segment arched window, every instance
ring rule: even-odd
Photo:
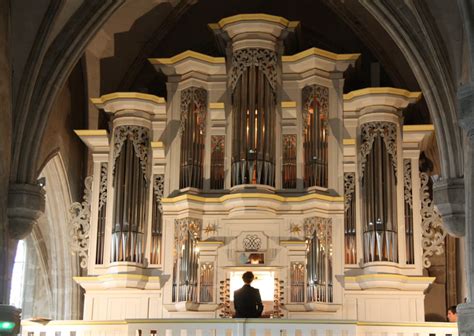
[[[181,91],[181,141],[180,188],[185,188],[190,187],[202,189],[203,183],[204,142],[205,140],[205,124],[207,105],[207,90],[200,88],[192,87]]]
[[[328,184],[328,134],[327,130],[328,126],[328,88],[317,85],[311,85],[304,88],[302,92],[303,112],[303,123],[304,171],[304,181],[305,187],[317,186],[326,188]]]
[[[19,240],[18,244],[14,264],[12,276],[11,288],[10,293],[10,305],[20,308],[22,307],[23,299],[23,292],[25,275],[26,263],[26,244],[24,240]]]

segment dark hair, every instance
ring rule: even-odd
[[[251,283],[253,281],[254,277],[253,273],[249,271],[245,272],[242,276],[243,281],[246,283]]]
[[[452,314],[457,314],[456,307],[458,306],[452,305],[454,306],[450,306],[448,309],[449,312],[450,310]]]

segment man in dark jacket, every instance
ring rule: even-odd
[[[235,318],[257,318],[261,316],[263,310],[263,306],[259,290],[250,286],[250,284],[253,280],[254,276],[252,272],[247,271],[243,274],[242,278],[245,283],[243,287],[239,289],[234,292],[234,305],[236,313]]]

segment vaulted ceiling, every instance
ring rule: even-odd
[[[358,1],[304,0],[293,2],[282,0],[258,0],[248,1],[228,0],[224,1],[216,0],[196,1],[184,0],[175,4],[164,2],[151,6],[151,1],[129,1],[115,13],[104,28],[110,40],[104,45],[105,38],[100,39],[100,33],[88,48],[102,48],[100,60],[100,95],[117,91],[137,91],[166,96],[166,78],[152,68],[147,59],[153,57],[169,57],[186,50],[192,50],[215,56],[225,56],[207,25],[225,17],[245,13],[265,13],[284,17],[290,20],[300,21],[300,26],[292,38],[285,43],[285,55],[293,54],[311,47],[316,47],[337,53],[361,53],[362,57],[354,69],[349,70],[346,74],[345,92],[371,86],[371,67],[380,65],[380,79],[379,86],[392,86],[415,91],[421,90],[414,75],[400,50],[391,38]],[[430,118],[426,104],[423,100],[405,112],[405,124],[430,123]]]

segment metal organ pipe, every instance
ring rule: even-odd
[[[114,175],[114,192],[115,196],[114,211],[114,221],[112,237],[112,252],[111,256],[112,262],[121,261],[129,261],[142,263],[144,226],[146,217],[146,206],[147,184],[141,164],[140,160],[135,151],[133,140],[129,139],[129,135],[127,137],[124,141],[120,152],[116,160]]]
[[[180,173],[180,188],[185,188],[190,187],[202,189],[203,183],[203,174],[204,130],[207,105],[207,90],[196,87],[192,87],[181,91],[181,134]]]
[[[398,257],[396,199],[396,178],[391,156],[387,149],[387,142],[396,140],[388,138],[389,131],[387,129],[394,126],[387,126],[382,123],[373,123],[371,131],[366,132],[366,138],[362,139],[363,143],[372,141],[372,147],[366,155],[366,160],[362,186],[363,188],[363,206],[365,222],[364,229],[364,256],[365,262],[382,261],[387,261],[398,262]],[[369,130],[368,125],[362,126]],[[371,141],[370,136],[374,137]]]
[[[233,132],[234,138],[232,142],[232,185],[245,184],[262,184],[274,186],[274,176],[275,172],[274,151],[275,104],[275,94],[265,74],[259,66],[250,65],[243,71],[234,88],[232,97],[233,115]]]

